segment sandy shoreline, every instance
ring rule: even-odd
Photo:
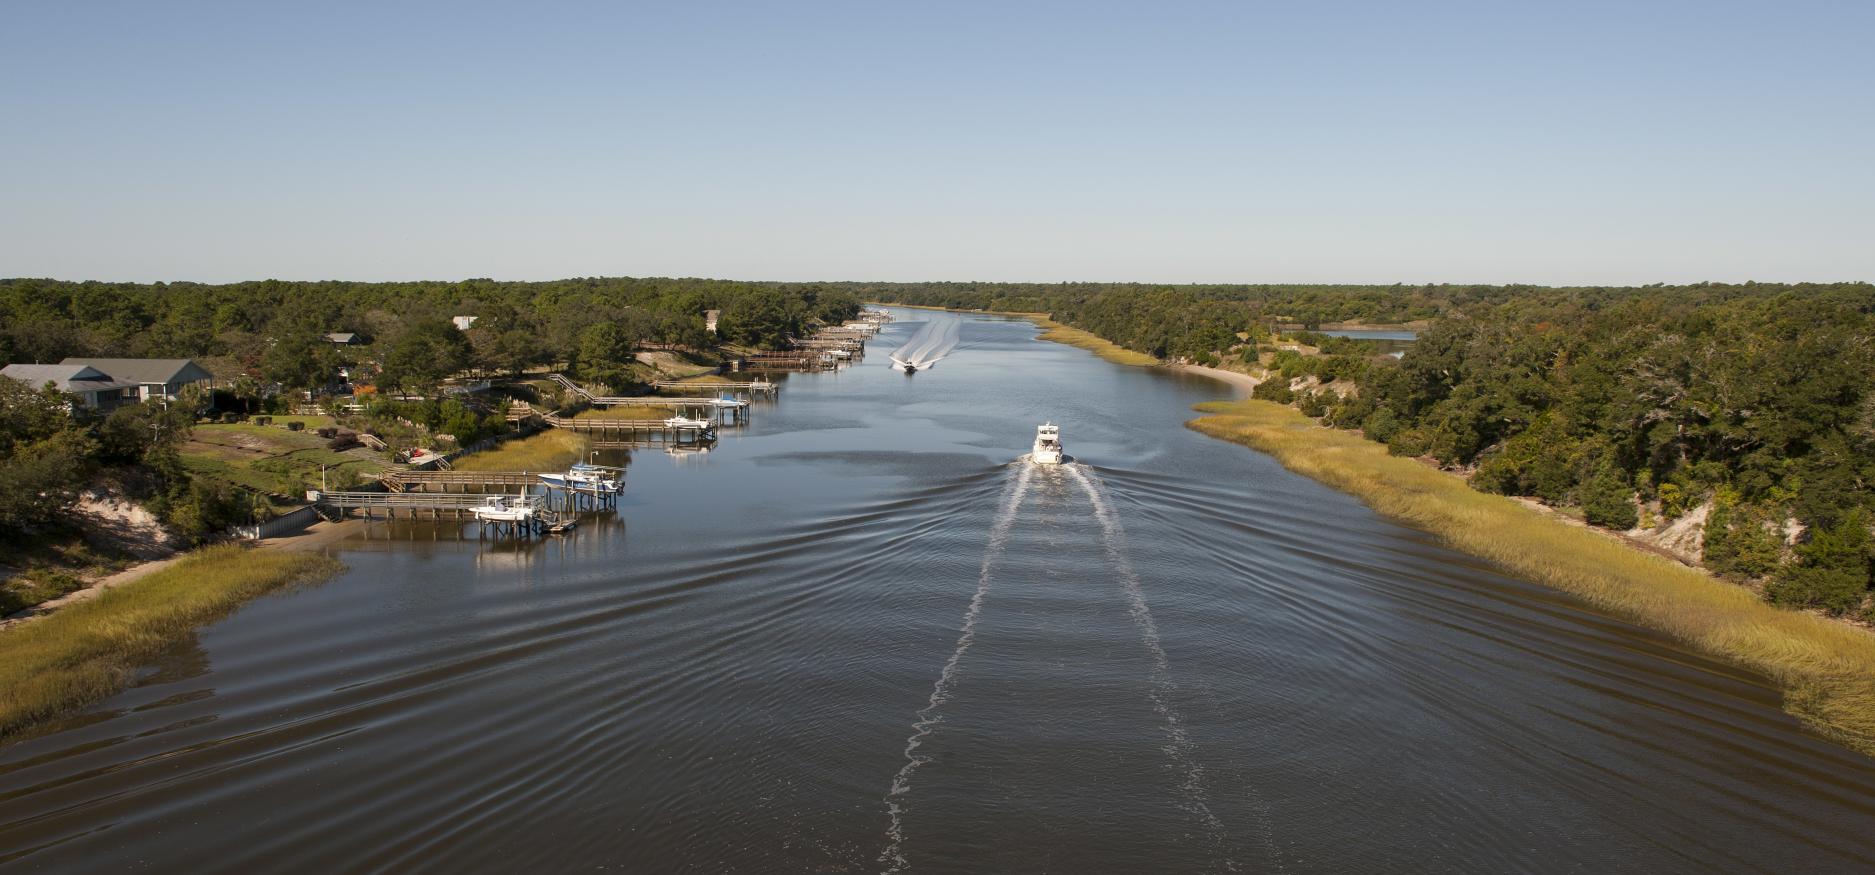
[[[1166,365],[1168,369],[1209,377],[1224,382],[1242,390],[1246,394],[1257,386],[1262,380],[1247,374],[1199,365],[1185,364]]]

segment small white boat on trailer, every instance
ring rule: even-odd
[[[1064,457],[1059,431],[1059,427],[1050,422],[1037,427],[1037,435],[1030,456],[1031,463],[1053,465],[1063,463]]]

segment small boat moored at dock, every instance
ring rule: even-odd
[[[707,419],[689,417],[682,415],[677,415],[664,420],[665,427],[673,429],[684,429],[713,430],[714,424],[711,420]]]
[[[618,469],[581,463],[575,463],[563,474],[541,474],[537,476],[541,483],[550,487],[565,489],[573,489],[606,493],[616,493],[622,491],[622,482],[615,476]]]
[[[470,508],[471,513],[478,521],[487,522],[525,523],[532,521],[538,512],[532,501],[524,499],[513,499],[503,496],[490,496],[483,504]]]

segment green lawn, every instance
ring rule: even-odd
[[[319,488],[321,468],[326,469],[326,479],[331,488],[365,480],[392,466],[382,454],[363,448],[335,452],[327,448],[327,440],[310,431],[293,432],[277,425],[260,425],[248,423],[198,425],[180,452],[182,463],[193,474],[264,492],[278,492],[298,499],[306,489]],[[309,422],[326,421],[308,428],[321,426],[331,420],[321,417],[298,417]]]

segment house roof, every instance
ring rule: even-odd
[[[61,365],[87,365],[117,380],[128,381],[142,385],[183,383],[212,379],[212,374],[190,359],[141,359],[85,358],[72,357],[64,360]]]
[[[349,344],[354,342],[357,336],[355,333],[345,332],[334,332],[325,334],[325,339],[332,343]]]
[[[36,389],[50,382],[61,391],[72,392],[108,390],[128,388],[138,384],[132,382],[115,380],[95,368],[80,364],[61,364],[51,365],[29,364],[11,364],[0,370],[0,374],[23,382]]]

